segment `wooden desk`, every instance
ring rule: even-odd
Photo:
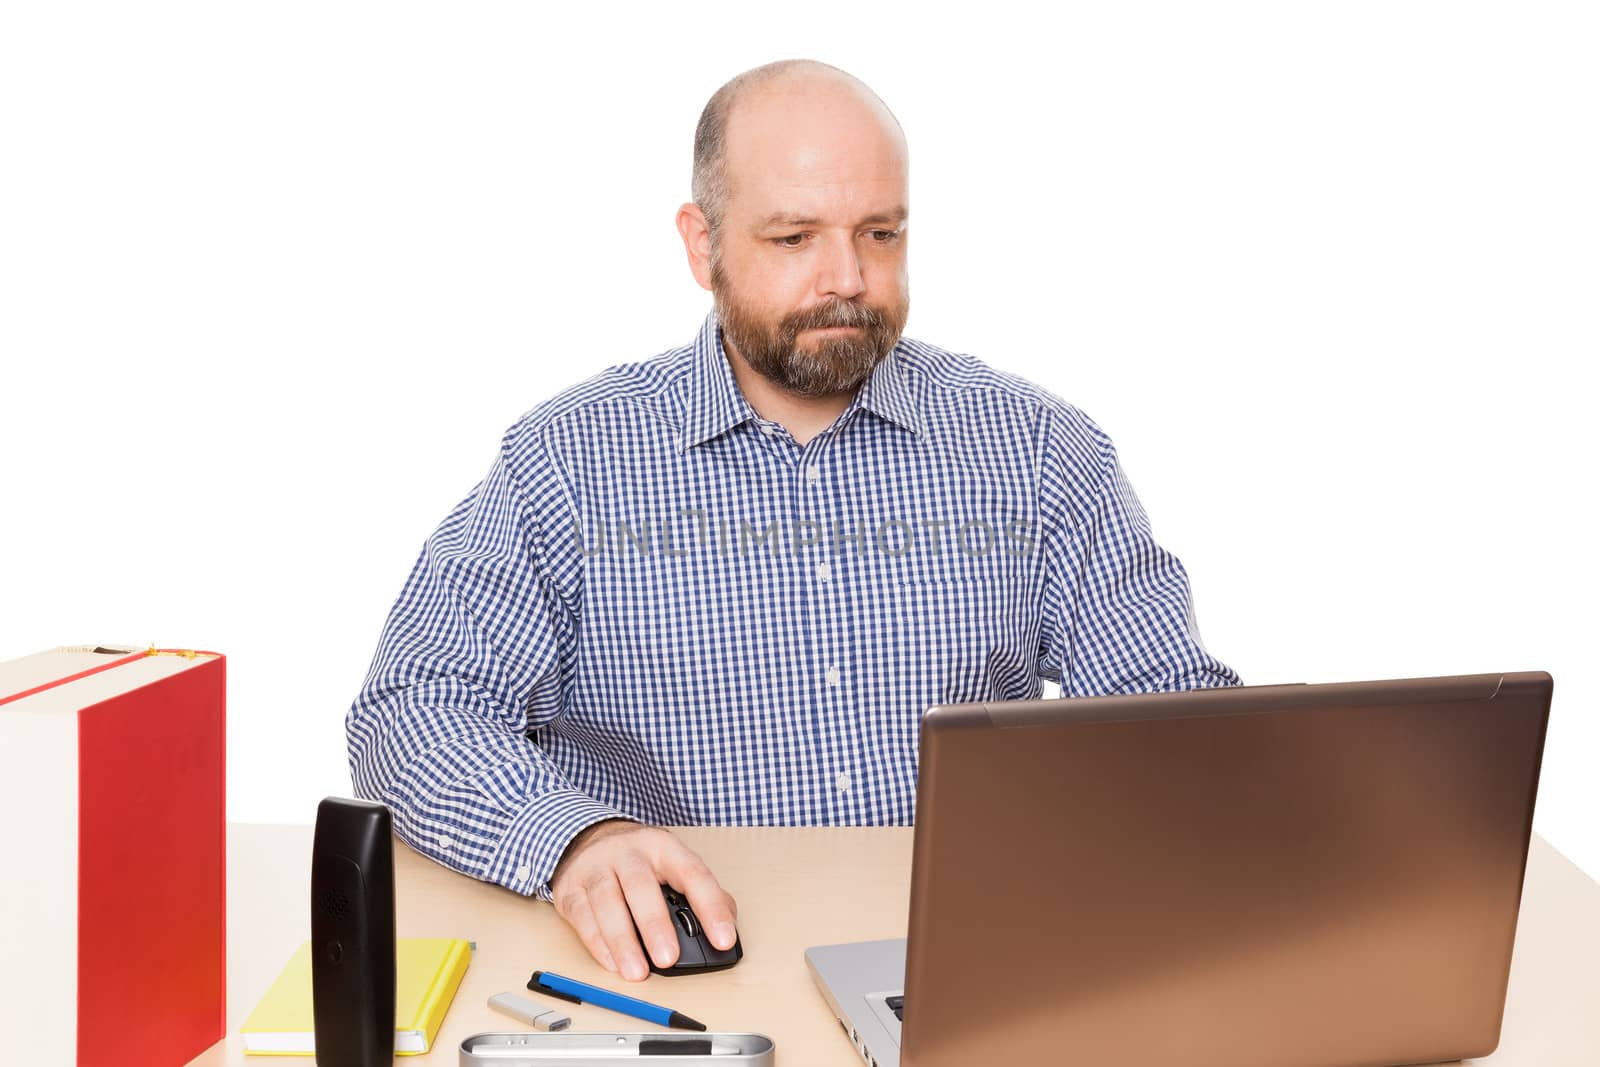
[[[398,928],[401,936],[475,939],[478,949],[431,1054],[396,1059],[397,1064],[457,1064],[459,1041],[480,1031],[516,1031],[520,1024],[487,1009],[490,994],[523,988],[532,969],[544,968],[635,994],[682,1011],[716,1030],[762,1032],[776,1041],[779,1062],[794,1067],[847,1067],[861,1062],[814,987],[801,954],[808,945],[905,935],[912,831],[902,828],[700,828],[678,830],[740,902],[740,930],[747,958],[732,970],[702,977],[661,978],[634,986],[600,969],[549,906],[449,871],[396,842]],[[1489,1059],[1468,1062],[1503,1067],[1594,1067],[1600,1057],[1600,887],[1536,835],[1531,849],[1500,1049]],[[245,1057],[238,1028],[299,942],[309,937],[309,869],[311,826],[229,825],[228,946],[228,1037],[195,1060],[197,1066],[291,1064],[297,1061],[280,1057]],[[576,1030],[655,1030],[660,1028],[589,1006],[565,1005]]]

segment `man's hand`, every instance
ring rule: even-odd
[[[588,827],[570,843],[550,880],[555,910],[572,926],[597,963],[631,981],[642,981],[649,973],[634,923],[657,966],[668,967],[677,961],[678,940],[660,888],[664,882],[686,895],[714,947],[727,950],[735,943],[737,906],[701,859],[667,831],[624,820],[611,820]]]

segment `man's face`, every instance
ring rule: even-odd
[[[889,119],[847,91],[824,85],[764,94],[737,107],[729,122],[727,163],[730,189],[722,233],[712,260],[711,282],[724,337],[755,371],[786,390],[807,397],[853,392],[894,346],[905,326],[909,305],[906,265],[906,162],[903,142]]]

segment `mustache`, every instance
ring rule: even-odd
[[[782,323],[783,330],[790,337],[804,330],[832,327],[856,327],[870,330],[881,329],[885,323],[885,316],[877,309],[865,304],[860,304],[849,301],[833,301],[785,317]]]

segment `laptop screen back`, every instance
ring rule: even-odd
[[[1525,673],[1330,685],[1253,687],[1119,697],[945,706],[929,710],[923,722],[902,1045],[903,1067],[1001,1062],[1276,1067],[1414,1063],[1486,1055],[1498,1041],[1551,690],[1548,674]]]

